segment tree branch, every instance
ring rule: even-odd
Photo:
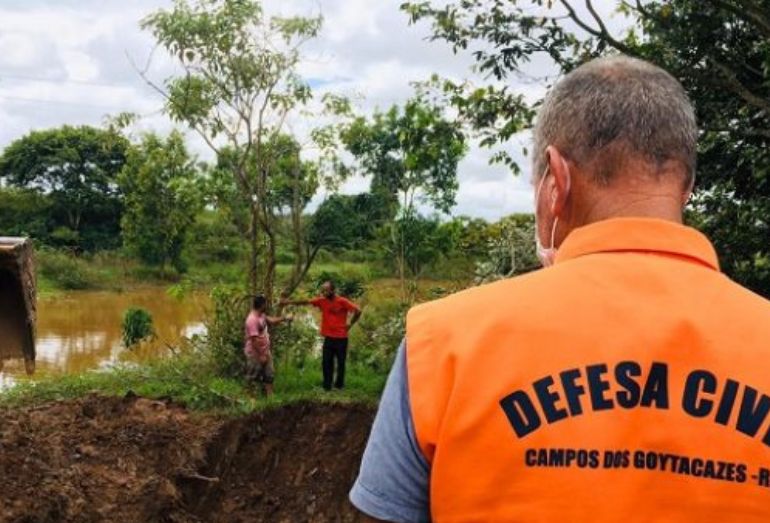
[[[625,54],[632,55],[636,54],[633,50],[621,42],[615,39],[606,29],[603,23],[600,23],[600,30],[590,26],[580,18],[575,10],[567,0],[560,0],[560,2],[567,10],[571,19],[580,27],[591,35],[598,38],[617,50]],[[598,19],[598,15],[593,9],[592,5],[589,9],[594,17]],[[590,6],[590,1],[586,0],[586,6]]]
[[[644,7],[641,0],[636,0],[636,10],[644,17],[648,19],[652,18],[653,15]],[[634,7],[630,6],[628,6],[632,8]]]
[[[139,69],[131,56],[126,53],[126,55],[132,66],[144,81],[149,86],[164,98],[164,100],[169,101],[170,99],[168,93],[147,77],[147,70],[149,69],[152,58],[152,53],[145,68],[146,69]],[[213,152],[218,155],[221,153],[219,149],[208,136],[208,135],[196,125],[190,123],[190,126],[204,141]]]
[[[745,101],[751,105],[764,111],[770,116],[770,100],[764,98],[754,93],[743,84],[738,78],[735,72],[727,65],[711,57],[711,61],[716,69],[721,73],[728,87]]]
[[[741,13],[744,17],[754,22],[754,23],[762,32],[765,36],[770,37],[770,18],[767,17],[767,13],[757,9],[756,2],[752,2],[744,0],[737,0],[743,10]]]
[[[607,35],[609,34],[605,25],[593,6],[591,0],[585,0],[586,7],[593,18],[597,23],[599,27],[602,34]]]

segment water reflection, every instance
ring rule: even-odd
[[[192,294],[181,300],[168,296],[163,288],[146,288],[121,293],[107,292],[78,292],[58,294],[52,297],[41,298],[38,303],[37,371],[35,377],[61,373],[74,374],[93,369],[103,368],[119,362],[140,362],[165,353],[182,338],[205,333],[203,321],[208,298],[203,294]],[[121,344],[121,324],[124,311],[130,307],[143,307],[152,313],[157,339],[128,351]],[[0,388],[7,387],[15,381],[25,379],[23,362],[7,361],[0,375]]]

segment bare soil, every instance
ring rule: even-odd
[[[361,520],[347,500],[374,415],[371,406],[300,403],[237,419],[225,419],[208,415],[192,414],[179,405],[136,397],[110,398],[95,395],[31,408],[0,410],[0,521],[17,523],[92,522],[353,522]]]

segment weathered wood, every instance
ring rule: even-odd
[[[24,359],[27,373],[31,374],[35,367],[36,283],[33,251],[31,242],[24,238],[8,238],[0,237],[0,368],[6,359]]]

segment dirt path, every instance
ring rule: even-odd
[[[347,492],[354,479],[374,412],[370,407],[298,404],[231,421],[191,414],[179,406],[140,398],[108,398],[92,396],[78,400],[56,403],[29,409],[0,411],[0,522],[120,522],[346,522],[359,520],[347,501]]]

